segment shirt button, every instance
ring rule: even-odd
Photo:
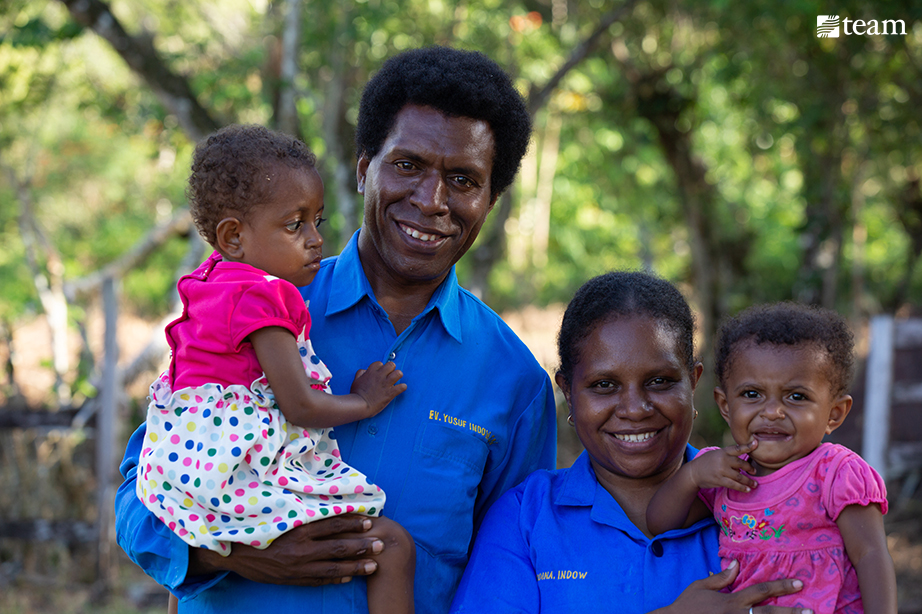
[[[376,426],[374,425],[370,425],[367,429],[368,433],[373,436],[377,434],[378,430]]]
[[[662,545],[659,541],[654,541],[650,547],[652,552],[655,557],[660,557],[664,554],[664,549]]]
[[[391,352],[389,355],[389,360],[393,361],[396,357],[396,353],[395,352]]]

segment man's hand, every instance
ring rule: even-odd
[[[210,574],[221,571],[232,571],[250,580],[263,583],[314,586],[349,582],[353,576],[371,575],[378,565],[369,555],[381,552],[385,544],[379,539],[362,535],[372,527],[374,519],[362,515],[347,514],[298,526],[278,537],[268,548],[262,550],[234,542],[230,556],[223,557],[216,552],[199,548],[190,548],[189,576]]]

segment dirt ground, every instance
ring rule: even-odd
[[[14,560],[24,552],[22,545],[11,546],[11,540],[0,540],[0,614],[26,614],[50,612],[101,612],[105,614],[129,614],[165,611],[164,593],[155,586],[116,550],[112,593],[103,603],[95,601],[94,578],[87,576],[86,565],[59,552],[50,554],[50,561],[69,560],[71,572],[61,574],[49,571],[46,564],[42,573],[21,573],[23,562]],[[885,520],[889,546],[897,573],[900,614],[922,614],[922,488],[907,478],[888,484],[891,509]],[[33,407],[47,401],[47,392],[53,385],[49,364],[50,339],[44,320],[37,318],[14,329],[14,363],[16,378],[22,393]],[[539,362],[552,374],[556,365],[555,335],[563,313],[563,306],[557,305],[545,309],[529,308],[501,315],[532,350]],[[152,324],[124,315],[120,320],[119,339],[121,363],[126,364],[146,345],[152,334],[159,334]],[[580,445],[561,419],[558,465],[567,467],[580,452]],[[97,317],[91,320],[89,337],[95,346],[101,345],[102,327]],[[130,394],[144,396],[147,382],[140,382],[130,390]],[[0,346],[0,359],[6,364],[7,348]],[[71,343],[72,349],[80,346],[76,336]],[[8,381],[0,378],[0,388],[6,388]],[[8,400],[0,393],[0,408]],[[93,350],[99,355],[99,346]]]

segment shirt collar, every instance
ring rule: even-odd
[[[334,262],[330,294],[325,315],[329,316],[341,312],[354,306],[366,296],[377,308],[381,309],[375,297],[360,260],[358,249],[358,237],[361,230],[357,230]],[[440,321],[448,334],[461,344],[462,340],[460,306],[460,294],[462,290],[458,283],[454,266],[452,266],[447,277],[437,288],[426,307],[413,321],[419,320],[434,309],[438,311]]]
[[[588,453],[584,450],[573,464],[553,494],[554,500],[558,505],[592,506],[596,498],[596,488],[601,486],[598,482],[591,465]],[[698,451],[687,443],[685,454],[685,462],[692,460]]]

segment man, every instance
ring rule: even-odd
[[[408,387],[382,414],[334,429],[344,457],[388,494],[383,514],[402,524],[417,541],[416,612],[446,612],[463,570],[476,529],[492,501],[537,468],[554,468],[556,440],[554,399],[549,379],[523,344],[495,313],[458,285],[453,266],[471,246],[500,193],[510,185],[527,148],[531,125],[525,106],[505,72],[482,54],[435,47],[410,51],[390,59],[364,89],[356,135],[358,187],[365,199],[364,225],[338,257],[325,260],[312,285],[301,289],[313,315],[311,342],[333,374],[333,393],[346,393],[355,371],[377,360],[396,362]],[[361,536],[374,520],[355,515],[323,520],[293,529],[263,551],[236,544],[230,557],[186,546],[136,500],[134,475],[144,426],[130,440],[121,471],[126,477],[116,500],[118,542],[143,569],[182,598],[180,612],[250,611],[271,606],[275,612],[368,612],[363,577],[375,570],[375,554],[387,545]]]

